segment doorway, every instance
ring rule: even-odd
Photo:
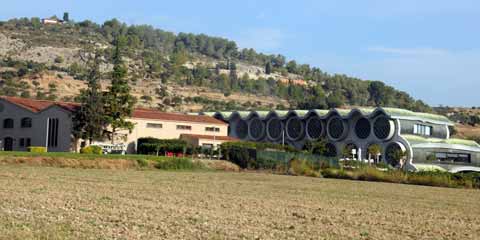
[[[6,137],[4,140],[4,151],[13,151],[13,138],[9,137]]]

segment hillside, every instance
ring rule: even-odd
[[[452,135],[459,138],[464,138],[474,140],[480,143],[480,109],[476,107],[468,108],[454,107],[449,107],[447,106],[443,107],[437,107],[433,110],[448,117],[457,124]]]
[[[293,60],[287,61],[283,55],[267,55],[259,53],[252,49],[239,49],[236,43],[226,39],[208,36],[182,33],[176,34],[157,29],[147,25],[129,26],[114,19],[106,22],[101,25],[88,21],[77,22],[71,21],[64,24],[43,24],[39,18],[20,18],[0,23],[0,95],[17,95],[41,99],[74,100],[80,89],[85,87],[86,72],[84,59],[95,50],[101,52],[106,61],[101,67],[103,74],[102,87],[108,86],[112,45],[118,37],[126,39],[127,48],[125,61],[128,65],[130,81],[133,88],[133,94],[138,98],[141,105],[174,111],[189,111],[243,109],[331,108],[351,105],[360,106],[378,106],[399,107],[417,111],[431,111],[430,107],[418,100],[379,81],[366,81],[342,75],[331,75],[307,64],[298,64]]]

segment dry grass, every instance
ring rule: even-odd
[[[138,171],[88,170],[63,168],[33,167],[13,165],[0,167],[0,239],[257,239],[477,239],[480,235],[480,210],[478,206],[480,191],[474,190],[451,189],[378,183],[246,173]]]
[[[480,136],[480,127],[478,126],[472,127],[474,126],[460,124],[456,124],[456,130],[458,131],[457,136],[458,137],[465,138],[476,137]]]
[[[19,164],[29,166],[58,167],[63,168],[96,169],[134,170],[161,169],[165,170],[172,169],[193,170],[197,169],[225,171],[240,171],[239,167],[232,163],[222,160],[216,160],[196,159],[192,161],[188,158],[184,159],[161,157],[142,155],[96,155],[86,154],[64,153],[39,153],[17,152],[0,152],[0,165],[14,165]]]

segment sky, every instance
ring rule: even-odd
[[[138,0],[134,1],[120,0],[32,0],[12,1],[2,0],[0,11],[0,19],[5,20],[17,17],[48,17],[53,15],[62,16],[65,11],[69,12],[72,19],[79,21],[87,19],[101,23],[108,19],[117,18],[129,24],[149,24],[167,31],[201,33],[228,38],[236,41],[241,48],[253,48],[260,52],[283,55],[300,63],[307,63],[329,73],[345,74],[367,80],[380,80],[432,105],[465,106],[480,106],[480,73],[480,0],[404,0],[398,1],[376,0],[298,0],[294,1],[274,0],[255,0],[230,1],[220,0],[184,1]]]

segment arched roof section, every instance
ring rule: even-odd
[[[309,110],[290,110],[288,115],[294,114],[299,117],[302,118],[304,118],[309,112]]]
[[[311,109],[309,113],[311,114],[315,114],[321,118],[322,118],[328,114],[329,112],[329,110],[317,109],[313,109],[312,111]]]
[[[396,108],[382,108],[385,112],[393,118],[400,119],[411,120],[415,120],[433,123],[437,124],[441,124],[454,125],[446,116],[444,116],[436,114],[428,113],[414,112],[409,110]]]
[[[246,119],[251,117],[252,112],[255,112],[261,118],[267,118],[273,112],[280,118],[285,118],[290,115],[293,114],[301,118],[308,117],[309,114],[315,113],[322,118],[327,118],[333,114],[337,114],[344,118],[350,117],[354,114],[359,113],[366,117],[371,118],[375,117],[381,114],[384,114],[394,119],[398,119],[422,121],[437,124],[453,125],[453,123],[445,116],[435,114],[415,112],[408,110],[396,108],[380,108],[358,107],[359,108],[345,109],[317,110],[318,109],[310,110],[292,110],[286,111],[282,110],[274,111],[245,111],[223,112],[219,112],[223,117],[224,120],[229,120],[232,116],[233,113],[237,113],[241,118]],[[206,112],[202,115],[214,116],[216,112]]]
[[[279,114],[278,116],[277,111],[270,111],[265,117],[266,120],[268,120],[275,117],[275,118],[279,118]]]

